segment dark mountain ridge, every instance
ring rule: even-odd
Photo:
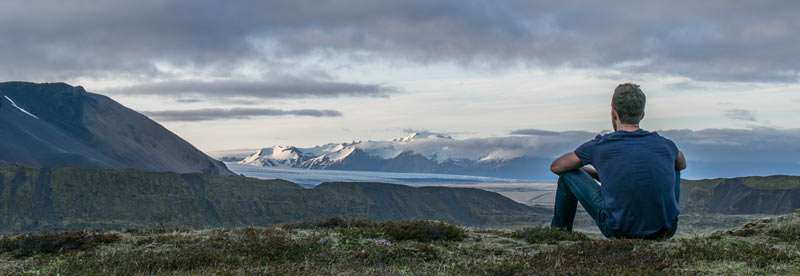
[[[150,171],[199,172],[217,174],[232,174],[221,162],[214,160],[157,123],[105,96],[87,92],[80,86],[75,87],[62,83],[1,82],[0,88],[0,164],[13,164],[34,167],[59,167],[66,166],[92,168],[129,168]]]
[[[682,209],[687,212],[703,212],[727,214],[782,214],[789,213],[800,208],[800,176],[773,175],[775,176],[760,176],[698,180],[684,180],[682,184]]]
[[[430,219],[475,226],[507,225],[547,221],[551,215],[551,210],[526,206],[495,193],[476,189],[462,188],[428,187],[418,188],[400,185],[377,183],[324,183],[313,189],[305,189],[296,184],[281,180],[261,180],[237,176],[224,176],[198,173],[184,174],[165,172],[147,172],[132,170],[66,168],[42,169],[8,166],[0,168],[0,232],[95,228],[112,229],[166,225],[198,228],[247,226],[319,220],[334,217],[353,217],[377,220],[416,219]]]

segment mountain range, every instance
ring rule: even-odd
[[[428,132],[415,132],[405,137],[386,141],[355,141],[347,143],[334,143],[305,148],[290,146],[277,146],[259,149],[248,156],[238,158],[240,164],[266,167],[372,171],[420,173],[436,173],[528,179],[542,179],[553,178],[548,171],[535,168],[546,168],[550,161],[549,158],[530,156],[516,148],[516,144],[505,147],[483,147],[470,140],[458,140],[446,135]],[[230,161],[238,159],[232,155],[223,155],[221,159]]]
[[[2,82],[0,86],[0,164],[12,164],[39,168],[56,167],[111,168],[127,168],[147,171],[198,172],[216,174],[232,174],[223,163],[213,159],[173,133],[145,116],[125,107],[108,97],[88,92],[82,87],[59,83]]]

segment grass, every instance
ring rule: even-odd
[[[23,235],[0,238],[0,253],[7,253],[16,258],[21,258],[44,254],[48,254],[65,253],[71,251],[89,250],[103,244],[116,242],[120,240],[119,235],[111,233],[70,232],[69,232],[52,233],[37,235]]]
[[[553,244],[562,241],[585,241],[590,239],[585,234],[578,232],[571,232],[545,227],[534,227],[530,228],[526,228],[512,232],[512,237],[525,240],[529,243],[534,244],[542,243]]]
[[[81,275],[318,275],[514,275],[542,274],[603,275],[702,274],[779,274],[788,275],[800,273],[800,249],[779,237],[794,231],[771,230],[789,226],[794,221],[764,222],[766,226],[746,237],[725,233],[659,242],[649,241],[592,239],[580,233],[571,233],[542,228],[529,228],[513,231],[498,229],[468,229],[436,221],[412,221],[374,222],[363,220],[332,219],[323,221],[258,228],[158,231],[94,232],[72,232],[4,237],[0,239],[0,274]]]
[[[382,223],[379,227],[382,232],[390,239],[396,241],[400,241],[411,240],[420,242],[443,241],[462,241],[466,236],[464,229],[453,225],[440,222],[430,221],[399,221],[397,222],[388,222]]]

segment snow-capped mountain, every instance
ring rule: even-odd
[[[302,164],[302,163],[307,156],[295,147],[287,146],[274,146],[276,147],[261,149],[244,159],[240,163],[244,164],[257,165],[271,167],[297,167]]]
[[[407,136],[387,141],[356,141],[349,143],[328,144],[307,148],[301,148],[290,146],[279,146],[261,149],[240,161],[239,164],[269,167],[374,171],[459,174],[496,177],[541,179],[550,177],[546,170],[532,169],[537,167],[546,168],[551,158],[555,153],[549,153],[553,149],[542,145],[544,141],[537,141],[529,137],[476,138],[459,140],[443,134],[428,132],[415,132]]]

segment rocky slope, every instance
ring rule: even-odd
[[[221,162],[214,160],[168,130],[145,116],[123,106],[108,97],[87,92],[81,86],[75,87],[62,83],[49,83],[41,84],[22,82],[0,82],[0,149],[0,164],[14,164],[35,167],[58,167],[129,168],[149,171],[198,172],[218,174],[232,174]]]

